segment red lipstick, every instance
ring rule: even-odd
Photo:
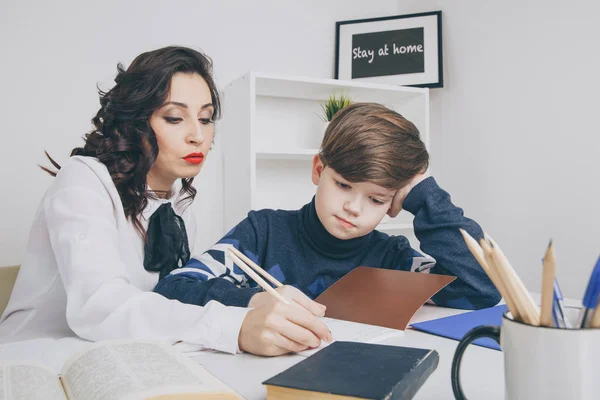
[[[184,160],[191,164],[198,164],[202,163],[204,158],[204,154],[200,152],[201,153],[191,153],[182,158],[184,159]]]

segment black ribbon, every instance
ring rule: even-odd
[[[190,260],[190,253],[187,234],[184,221],[180,216],[175,213],[170,203],[164,203],[150,216],[147,232],[146,242],[144,248],[144,267],[147,271],[160,272],[159,280],[166,276],[173,270],[183,266]]]

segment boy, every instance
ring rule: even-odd
[[[312,179],[317,186],[316,194],[310,202],[299,210],[267,210],[253,211],[209,250],[196,259],[192,259],[184,268],[175,269],[156,286],[155,291],[167,297],[187,303],[202,305],[213,299],[227,305],[246,307],[258,305],[267,294],[244,274],[225,254],[227,247],[234,246],[284,284],[297,288],[313,300],[336,281],[358,266],[365,266],[452,275],[458,278],[433,297],[433,303],[444,306],[469,309],[489,307],[498,303],[500,295],[467,248],[458,229],[463,228],[477,239],[483,236],[481,228],[473,221],[463,216],[462,210],[452,204],[449,194],[440,188],[432,177],[425,177],[429,156],[416,127],[396,112],[378,104],[356,103],[339,111],[330,123],[323,140],[320,153],[313,158]],[[404,236],[390,236],[375,229],[386,213],[394,217],[402,208],[414,214],[414,230],[423,250],[431,256],[424,256],[412,248]]]

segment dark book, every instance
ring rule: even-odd
[[[411,399],[426,380],[437,367],[440,355],[434,350],[430,350],[384,345],[368,344],[352,342],[334,342],[311,356],[279,374],[263,382],[267,390],[267,399],[309,399],[313,398],[334,399]]]

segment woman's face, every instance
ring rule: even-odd
[[[151,115],[150,124],[155,134],[158,146],[158,157],[148,173],[147,182],[151,189],[157,191],[169,191],[176,179],[194,177],[199,173],[212,144],[214,129],[212,96],[208,84],[199,74],[191,73],[177,73],[172,76],[169,94],[164,104]]]

